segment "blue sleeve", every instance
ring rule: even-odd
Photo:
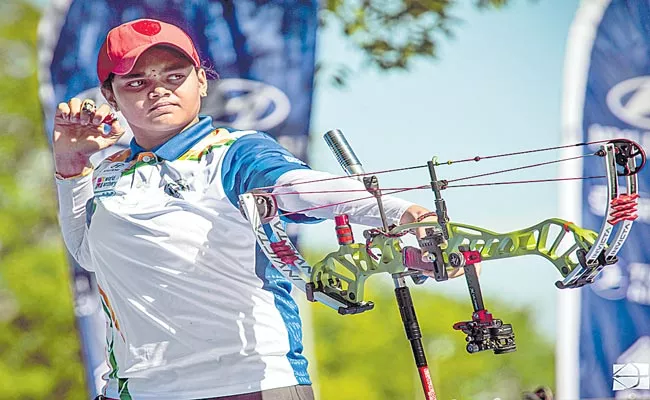
[[[306,164],[294,156],[267,134],[258,132],[253,134],[246,135],[239,138],[230,146],[226,153],[222,164],[221,175],[223,187],[226,195],[230,201],[235,207],[239,207],[238,196],[255,188],[271,186],[275,185],[278,178],[286,172],[297,169],[310,169]],[[316,222],[320,219],[294,214],[288,217],[292,222]]]

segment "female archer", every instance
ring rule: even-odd
[[[253,189],[330,178],[329,174],[312,170],[264,133],[213,127],[210,117],[198,116],[201,99],[207,92],[207,78],[191,39],[179,27],[156,20],[143,19],[122,24],[109,32],[97,60],[98,77],[108,103],[96,107],[91,101],[74,98],[58,105],[54,127],[53,144],[62,231],[66,246],[80,265],[96,274],[107,319],[107,360],[111,367],[104,395],[111,399],[189,400],[194,399],[313,399],[301,342],[301,325],[297,307],[290,294],[291,286],[256,249],[255,235],[238,209],[238,196]],[[353,223],[381,226],[380,214],[375,200],[363,200],[291,215],[296,222],[329,218],[345,212]],[[277,197],[279,209],[288,212],[345,201],[354,197],[348,193],[325,193]],[[389,196],[383,199],[389,224],[412,223],[430,211],[417,205]],[[135,135],[129,148],[107,158],[94,168],[89,161],[90,156],[113,145],[125,131],[111,115],[113,110],[121,111]],[[307,185],[309,191],[363,189],[363,184],[351,178]]]

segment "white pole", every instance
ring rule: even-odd
[[[611,0],[583,0],[577,12],[568,35],[564,69],[562,120],[563,144],[583,142],[583,114],[587,80],[592,49],[598,26]],[[557,305],[556,385],[557,400],[579,400],[579,353],[580,299],[581,289],[565,289],[559,291]],[[582,198],[582,185],[580,181],[564,181],[559,184],[560,201],[559,210],[563,217],[577,224],[581,224]],[[560,170],[560,176],[582,176],[582,163],[565,163]],[[565,148],[561,157],[569,157],[579,155],[580,147]]]

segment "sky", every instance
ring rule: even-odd
[[[456,38],[442,41],[438,60],[419,60],[406,72],[382,72],[364,63],[363,55],[332,26],[320,32],[317,51],[319,60],[332,64],[339,62],[350,66],[354,71],[344,89],[334,88],[323,79],[318,80],[314,99],[310,161],[313,168],[338,173],[342,171],[320,136],[332,128],[341,129],[367,171],[423,164],[434,156],[448,160],[560,145],[562,84],[567,34],[579,2],[575,0],[514,0],[511,5],[496,11],[478,11],[467,0],[455,7],[453,13],[464,21],[455,28]],[[560,217],[561,196],[555,183],[452,189],[443,192],[451,220],[478,226],[497,232],[505,232],[531,226],[551,217]],[[490,308],[490,300],[536,309],[540,330],[550,339],[555,337],[556,280],[561,278],[555,267],[540,257],[529,256],[484,263],[481,280],[486,307],[498,317],[498,308]],[[502,169],[559,158],[557,151],[442,167],[438,169],[439,178],[446,179]],[[324,223],[303,228],[301,244],[335,251],[336,241],[332,224]],[[382,186],[415,186],[429,183],[425,169],[379,176]],[[561,171],[553,166],[494,176],[490,180],[518,180],[560,177]],[[426,283],[431,290],[466,298],[470,306],[465,279]],[[408,192],[399,196],[433,209],[433,197],[430,191]],[[361,228],[356,228],[356,237],[361,238]]]

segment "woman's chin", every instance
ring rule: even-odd
[[[192,120],[187,120],[187,118],[182,118],[171,113],[165,113],[156,116],[150,119],[152,127],[164,130],[168,130],[176,128],[181,129],[188,125]]]

